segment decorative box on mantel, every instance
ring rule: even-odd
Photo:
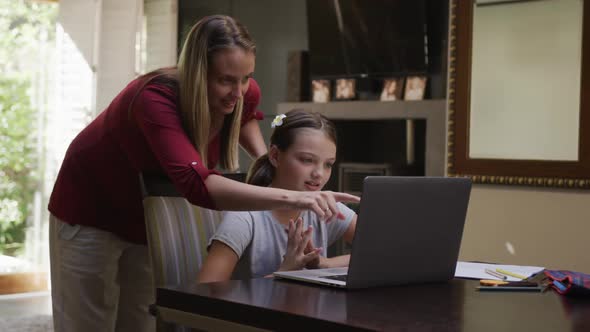
[[[348,120],[371,121],[405,119],[426,120],[425,155],[425,168],[424,175],[429,176],[444,176],[445,170],[446,126],[446,99],[436,99],[434,100],[408,101],[357,101],[314,103],[310,102],[288,103],[279,103],[277,111],[280,114],[295,108],[301,108],[306,110],[319,112],[332,120]]]

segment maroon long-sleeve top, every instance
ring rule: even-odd
[[[130,242],[146,244],[146,234],[139,177],[140,172],[165,174],[170,178],[180,193],[193,204],[209,208],[216,208],[203,181],[210,175],[217,172],[212,169],[217,165],[220,155],[219,137],[214,138],[208,148],[208,165],[203,165],[200,155],[192,144],[183,128],[180,114],[178,110],[179,101],[176,89],[155,82],[146,84],[140,79],[136,79],[120,92],[106,109],[73,139],[67,151],[49,202],[49,210],[54,216],[68,223],[90,226],[111,232]],[[256,109],[260,99],[260,90],[256,82],[251,79],[249,88],[244,97],[242,124],[254,119],[262,120],[263,114]],[[128,109],[134,97],[133,110]]]

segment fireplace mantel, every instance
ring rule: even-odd
[[[349,120],[370,121],[404,119],[426,119],[426,141],[425,172],[426,176],[441,176],[445,175],[446,121],[446,99],[437,99],[435,100],[409,101],[346,101],[322,103],[302,102],[287,102],[278,104],[277,113],[284,113],[292,109],[297,108],[318,112],[333,120]]]

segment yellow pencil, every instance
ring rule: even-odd
[[[486,267],[485,271],[486,273],[502,280],[506,280],[507,278],[507,276],[503,274],[490,269],[487,269]]]
[[[505,275],[514,277],[520,279],[526,279],[526,277],[519,274],[508,271],[501,269],[497,268],[496,271],[497,272],[501,273]]]

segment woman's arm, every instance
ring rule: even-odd
[[[335,202],[359,202],[360,198],[356,196],[348,194],[328,191],[302,192],[275,188],[254,186],[235,181],[216,174],[211,174],[204,181],[207,189],[217,209],[222,210],[236,211],[245,210],[270,210],[280,208],[293,208],[311,210],[316,213],[319,217],[326,220],[335,217],[343,218]]]
[[[241,127],[239,139],[240,144],[248,153],[253,159],[255,159],[267,153],[267,149],[257,120],[253,119],[247,122]]]
[[[207,256],[198,274],[198,282],[200,283],[222,281],[229,280],[239,259],[236,253],[227,245],[219,241],[214,240],[211,245]]]
[[[182,122],[175,103],[174,93],[165,87],[155,85],[146,87],[138,97],[134,115],[151,151],[166,174],[172,181],[180,193],[192,203],[201,206],[223,210],[268,210],[285,207],[313,210],[320,218],[329,219],[340,214],[334,202],[338,201],[349,202],[359,202],[359,197],[346,194],[327,192],[300,192],[253,186],[228,179],[216,174],[205,166],[199,154],[191,143],[182,126]],[[150,159],[140,154],[135,158],[139,160]]]
[[[264,118],[264,114],[260,111],[257,108],[260,102],[261,94],[260,88],[257,81],[250,77],[248,89],[243,97],[243,107],[242,120],[239,139],[240,145],[248,152],[251,157],[255,159],[263,155],[267,152],[267,148],[261,133],[259,125],[257,120],[261,120]]]

